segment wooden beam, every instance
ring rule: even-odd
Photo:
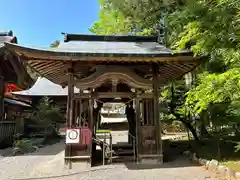
[[[88,109],[89,107],[88,112],[89,110],[88,115],[88,126],[90,129],[92,133],[93,136],[93,124],[94,126],[93,120],[94,122],[93,117],[93,99],[92,95],[93,89],[90,90],[89,100]],[[93,151],[94,153],[93,148],[93,142],[92,140],[90,147],[90,158],[91,156],[90,161],[92,167],[93,164]]]
[[[157,64],[153,64],[152,68],[153,70],[153,82],[154,98],[154,120],[156,127],[156,139],[157,153],[159,156],[158,162],[161,164],[163,163],[162,150],[161,130],[161,123],[159,113],[159,92],[158,75],[158,68],[159,68]]]
[[[113,98],[117,97],[124,98],[130,98],[134,97],[134,93],[130,92],[95,92],[97,93],[93,93],[91,96],[91,97],[96,98]],[[74,95],[74,99],[85,99],[89,98],[90,94],[88,93],[84,93],[80,94],[76,94]]]
[[[69,117],[69,127],[72,127],[73,123],[73,116],[74,114],[73,112],[74,108],[73,110],[74,106],[74,98],[73,100],[74,92],[74,86],[73,81],[74,83],[73,73],[71,72],[69,72],[69,83],[68,90],[68,94],[70,98],[70,107],[69,112],[70,110],[69,114],[70,112]]]
[[[132,98],[136,95],[134,93],[130,92],[97,92],[92,94],[92,97],[100,99],[103,98],[113,98],[117,97],[124,98]],[[80,94],[76,94],[74,95],[74,99],[88,99],[90,94],[88,93],[82,93]],[[153,97],[153,93],[141,93],[143,94],[139,94],[139,96],[142,100],[144,98],[147,99],[152,99]],[[121,102],[121,100],[116,100],[116,102]]]
[[[88,95],[89,101],[89,106],[88,104],[89,112],[89,120],[88,125],[89,123],[89,127],[92,131],[93,121],[93,102],[92,89],[89,95],[88,93],[89,97]]]
[[[199,59],[199,57],[193,58],[192,54],[180,55],[182,54],[176,55],[171,55],[164,57],[143,57],[143,55],[139,55],[139,57],[132,57],[128,55],[113,57],[115,56],[110,56],[106,57],[97,55],[85,55],[85,56],[81,53],[64,52],[48,51],[44,51],[36,49],[32,49],[20,47],[10,47],[18,54],[22,54],[29,58],[31,58],[35,60],[41,60],[52,61],[50,60],[59,61],[80,61],[84,62],[88,61],[97,62],[105,61],[112,62],[149,62],[147,63],[158,62],[191,62],[195,60],[195,61]]]
[[[138,165],[139,161],[139,146],[140,136],[139,132],[140,126],[140,93],[138,89],[136,92],[135,104],[136,102],[135,106],[136,104],[135,110],[136,108],[136,117],[135,115],[136,121],[135,119],[136,123],[136,150],[137,162]]]
[[[5,90],[4,79],[3,75],[2,77],[0,73],[0,121],[3,121],[4,119],[4,92]]]
[[[73,74],[70,69],[68,73],[69,80],[68,78],[68,90],[67,107],[67,113],[66,124],[67,128],[72,127],[73,119],[73,98],[74,92],[73,79],[74,81],[73,76]],[[65,145],[65,157],[71,157],[71,146],[69,146]],[[65,164],[69,164],[69,168],[71,168],[71,160],[69,160],[65,159]]]
[[[81,124],[82,119],[81,121],[83,110],[83,100],[81,99],[79,99],[79,105],[80,103],[79,107],[80,105],[79,110],[79,117],[80,119],[79,118]],[[82,91],[80,90],[81,95],[82,93]],[[79,125],[80,125],[80,124],[79,123]]]
[[[96,72],[95,72],[87,77],[81,79],[75,80],[75,85],[76,87],[81,89],[88,88],[95,88],[100,87],[103,83],[112,80],[114,85],[119,81],[126,83],[129,86],[135,88],[147,89],[151,88],[151,86],[152,82],[150,80],[142,78],[142,77],[135,73],[135,72],[121,66],[116,66],[112,65],[110,66],[106,66],[98,65],[100,66],[96,66]]]

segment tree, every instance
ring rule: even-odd
[[[55,48],[59,46],[60,42],[59,40],[56,40],[51,44],[50,45],[51,48]]]
[[[102,35],[120,35],[124,34],[124,35],[132,33],[136,33],[140,35],[147,35],[152,34],[152,28],[140,28],[140,22],[135,22],[133,18],[129,16],[127,17],[124,13],[127,11],[121,11],[125,8],[123,7],[121,10],[120,5],[119,3],[118,5],[118,1],[104,0],[99,0],[100,8],[99,16],[99,20],[98,21],[93,23],[92,27],[89,28],[89,31],[95,34]],[[129,11],[130,12],[133,10]]]
[[[58,131],[57,124],[62,123],[64,119],[64,117],[60,112],[60,108],[52,103],[47,97],[43,97],[40,101],[36,109],[33,114],[33,119],[39,126],[44,128],[45,134],[45,140],[47,141],[53,139],[57,137],[58,139]]]
[[[189,49],[193,51],[196,56],[203,56],[203,63],[196,72],[197,76],[195,86],[190,88],[190,90],[178,90],[179,84],[172,89],[173,95],[165,97],[165,102],[172,98],[172,102],[168,102],[171,115],[183,122],[189,117],[199,116],[202,121],[206,118],[213,122],[222,122],[227,123],[230,121],[236,121],[240,111],[239,107],[240,101],[240,79],[239,75],[240,67],[240,53],[239,49],[240,41],[240,11],[240,1],[230,0],[171,0],[167,1],[161,0],[125,0],[121,1],[117,0],[101,0],[100,3],[103,7],[99,13],[106,16],[99,16],[98,26],[93,26],[95,33],[101,31],[102,34],[111,34],[126,33],[135,29],[140,34],[153,34],[158,35],[167,29],[166,37],[168,46],[177,51],[184,49]],[[107,26],[107,30],[103,27],[111,16],[111,22]],[[224,113],[228,120],[221,117]],[[182,97],[180,105],[178,97]],[[188,128],[194,130],[190,126],[186,124]],[[121,18],[115,15],[121,15]],[[116,22],[118,25],[116,29]]]
[[[90,30],[89,31],[95,34],[102,35],[107,35],[122,34],[126,34],[130,32],[131,30],[131,23],[127,20],[129,19],[125,18],[121,12],[114,9],[112,5],[112,4],[105,0],[100,0],[99,2],[100,4],[99,21],[93,23],[92,27],[88,29]]]

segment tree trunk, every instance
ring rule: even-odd
[[[204,123],[202,123],[201,126],[201,136],[200,134],[201,138],[206,137],[211,137],[210,133],[208,132],[206,128]]]
[[[164,128],[161,128],[161,132],[164,136],[166,134],[163,129]]]
[[[194,128],[191,124],[190,122],[186,121],[179,115],[172,111],[171,113],[180,121],[189,129],[192,134],[194,139],[197,141],[199,141],[200,140],[197,134],[196,129],[194,129]]]
[[[180,115],[176,113],[172,110],[171,111],[171,112],[177,119],[178,120],[180,121],[189,129],[193,136],[196,141],[199,141],[200,140],[196,132],[196,128],[195,130],[194,128],[191,124],[191,123],[183,119]]]
[[[194,128],[191,124],[190,122],[186,122],[186,121],[180,119],[181,122],[184,123],[185,126],[189,129],[193,136],[195,140],[199,141],[200,140],[197,134],[195,129]]]
[[[205,122],[207,122],[209,117],[208,116],[207,112],[205,111],[201,114],[200,119],[200,123],[201,121],[200,128],[200,139],[204,138],[205,137],[211,137],[211,136],[207,130],[205,124],[206,126]]]

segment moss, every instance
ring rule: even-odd
[[[96,133],[111,133],[112,131],[111,130],[107,130],[106,128],[106,130],[104,129],[103,129],[96,130]]]
[[[240,160],[235,160],[237,161],[231,160],[233,161],[227,161],[219,163],[221,164],[228,167],[237,172],[240,172]]]

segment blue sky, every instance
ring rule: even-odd
[[[26,45],[38,46],[43,47],[48,46],[55,40],[63,40],[63,35],[61,35],[61,32],[75,33],[90,33],[88,29],[94,21],[98,21],[98,17],[99,5],[97,0],[0,0],[0,31],[5,31],[12,30],[15,36],[17,36],[19,44]]]

